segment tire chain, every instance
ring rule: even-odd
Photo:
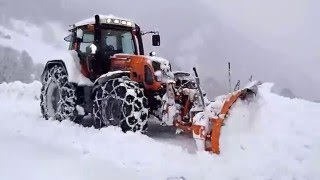
[[[41,89],[41,97],[40,95],[41,103],[41,111],[45,119],[49,119],[48,109],[46,105],[47,99],[47,92],[49,84],[53,82],[57,83],[60,93],[60,99],[58,103],[59,105],[57,111],[60,111],[53,118],[60,121],[65,119],[72,118],[69,120],[73,120],[76,116],[77,113],[76,108],[76,102],[77,98],[75,92],[75,88],[72,84],[68,82],[68,76],[65,69],[63,67],[55,65],[55,66],[50,69],[50,70],[45,72],[44,78],[43,81],[43,85]]]
[[[114,78],[116,79],[111,79],[106,82],[101,88],[102,92],[95,92],[94,107],[93,113],[95,120],[99,122],[98,126],[102,127],[103,123],[106,125],[109,125],[109,123],[104,121],[101,117],[101,110],[100,105],[101,107],[102,99],[98,96],[105,97],[110,94],[114,94],[119,99],[123,102],[121,108],[124,109],[124,106],[131,107],[131,111],[130,115],[126,115],[126,112],[122,111],[122,114],[124,118],[120,123],[120,125],[123,125],[123,121],[125,121],[125,126],[129,127],[125,127],[133,131],[145,131],[146,129],[147,118],[148,118],[147,100],[143,93],[141,89],[137,87],[133,81],[125,79],[119,78]],[[126,92],[129,90],[134,90],[134,95],[132,95],[127,93],[124,96],[117,91],[120,87],[124,87]],[[134,115],[136,113],[141,113],[139,118],[136,119]],[[111,83],[112,85],[111,90],[109,86]]]

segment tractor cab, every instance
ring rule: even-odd
[[[69,50],[75,50],[78,54],[80,61],[82,74],[92,80],[94,80],[101,75],[110,71],[111,59],[115,54],[138,55],[144,55],[144,51],[142,39],[142,35],[147,33],[141,32],[139,26],[130,20],[119,18],[113,16],[97,15],[96,16],[76,23],[72,25],[70,30],[71,34],[64,39],[69,43]],[[160,35],[156,32],[147,32],[150,33],[154,33],[152,40],[154,46],[160,46]]]

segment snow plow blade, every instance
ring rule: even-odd
[[[206,151],[211,152],[216,154],[220,154],[220,141],[221,128],[223,125],[225,120],[228,116],[229,111],[232,107],[239,99],[251,102],[250,101],[255,98],[255,97],[258,92],[258,85],[261,85],[261,83],[256,81],[251,83],[244,88],[222,96],[215,98],[215,100],[207,104],[205,108],[201,111],[197,111],[195,115],[192,118],[192,123],[184,122],[178,119],[174,121],[174,126],[183,131],[187,132],[191,132],[196,143],[197,149],[201,151]]]
[[[211,133],[207,134],[206,142],[207,140],[211,141],[211,147],[206,147],[206,150],[212,152],[216,154],[220,154],[220,143],[219,141],[221,132],[221,128],[224,123],[224,121],[227,117],[229,111],[232,107],[235,102],[239,99],[243,100],[247,100],[249,101],[253,99],[256,95],[258,91],[258,86],[262,83],[258,82],[252,82],[245,88],[241,90],[236,91],[230,94],[230,96],[226,99],[224,101],[220,111],[216,117],[208,119],[212,123]]]

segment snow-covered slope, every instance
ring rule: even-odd
[[[67,47],[67,43],[63,43],[63,38],[67,33],[67,31],[63,31],[59,24],[51,23],[44,24],[43,26],[37,26],[33,24],[18,20],[11,19],[10,22],[10,28],[0,25],[0,45],[10,47],[19,51],[25,51],[29,53],[32,58],[36,63],[46,63],[46,61],[50,59],[59,57],[65,53],[64,51]],[[46,43],[45,40],[52,42],[50,43]]]
[[[185,148],[194,146],[193,141],[184,137],[179,139],[180,143],[176,145],[166,136],[159,132],[156,138],[139,134],[129,133],[123,134],[118,128],[110,127],[100,130],[85,128],[67,121],[60,122],[43,120],[40,115],[39,100],[40,83],[23,84],[18,82],[0,84],[0,109],[1,113],[0,122],[0,179],[64,180],[113,179],[154,179],[165,180],[175,177],[183,177],[188,180],[195,179],[233,179],[256,180],[265,179],[320,179],[320,140],[320,122],[318,117],[320,113],[320,104],[308,102],[303,100],[286,98],[270,93],[271,84],[265,84],[260,87],[258,96],[255,102],[248,104],[241,102],[237,103],[222,131],[221,144],[221,155],[211,155],[204,152],[191,153]]]

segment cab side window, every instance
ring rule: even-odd
[[[79,51],[82,53],[87,53],[88,51],[89,46],[94,42],[94,35],[93,33],[85,32],[84,31],[83,38],[83,39],[81,43],[80,42]]]

